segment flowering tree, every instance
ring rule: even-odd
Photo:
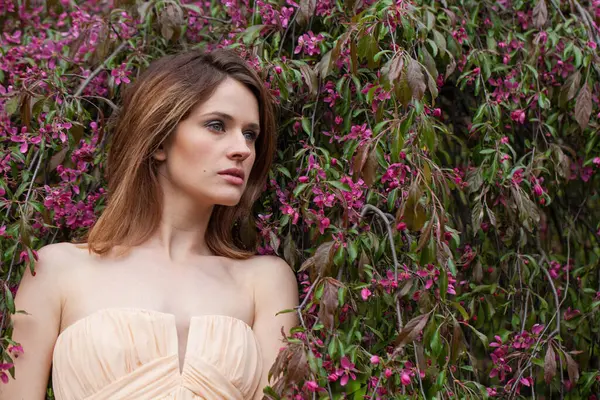
[[[270,398],[401,399],[519,397],[594,399],[600,390],[600,195],[600,99],[600,0],[567,0],[342,0],[216,0],[194,1],[170,0],[56,0],[40,1],[0,0],[0,24],[5,28],[0,39],[0,163],[2,319],[0,378],[6,382],[14,372],[11,360],[26,351],[11,339],[10,314],[15,313],[13,298],[24,269],[33,268],[37,249],[45,244],[78,237],[90,227],[104,207],[103,170],[110,115],[118,107],[121,88],[164,52],[190,48],[234,47],[259,70],[278,101],[280,134],[277,158],[264,196],[256,207],[258,229],[242,225],[240,235],[258,237],[260,254],[280,254],[296,269],[302,290],[301,305],[296,311],[302,323],[286,337],[287,344],[272,367],[273,385],[265,391]]]

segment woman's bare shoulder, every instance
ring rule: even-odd
[[[89,258],[89,254],[86,244],[78,244],[66,242],[60,242],[47,245],[37,251],[38,257],[36,264],[36,267],[47,268],[51,268],[55,271],[53,272],[66,271],[73,265],[79,264],[87,258]],[[78,261],[78,263],[74,263],[74,261]]]
[[[294,271],[286,261],[280,257],[273,255],[256,255],[247,260],[249,273],[254,279],[255,281],[262,282],[266,279],[267,280],[276,286],[281,283],[288,284],[296,279]]]
[[[54,243],[43,246],[38,252],[39,255],[48,259],[53,260],[57,259],[59,257],[73,257],[78,256],[80,257],[88,252],[86,243],[58,242],[59,243]]]

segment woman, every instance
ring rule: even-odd
[[[16,308],[28,311],[29,315],[15,314],[13,339],[23,345],[24,353],[15,359],[16,379],[4,385],[2,399],[43,399],[50,372],[56,400],[107,399],[259,399],[268,381],[268,372],[283,344],[281,336],[297,323],[294,313],[275,314],[299,304],[295,275],[284,261],[274,256],[253,256],[231,233],[236,220],[246,218],[264,186],[275,145],[274,118],[269,96],[257,74],[231,51],[219,50],[212,53],[191,52],[157,59],[125,94],[108,155],[108,204],[83,245],[60,243],[41,248],[35,276],[26,271],[15,299]]]

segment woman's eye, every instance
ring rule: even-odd
[[[245,134],[247,138],[252,141],[255,141],[258,136],[258,134],[256,132],[252,131],[247,131]]]
[[[222,131],[224,130],[224,126],[221,122],[215,121],[216,122],[211,122],[206,125],[209,129],[213,130]]]

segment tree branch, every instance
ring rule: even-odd
[[[78,88],[73,96],[78,98],[82,93],[85,88],[94,78],[96,76],[103,70],[104,70],[109,61],[113,58],[119,53],[127,46],[128,42],[124,41],[96,68]]]

